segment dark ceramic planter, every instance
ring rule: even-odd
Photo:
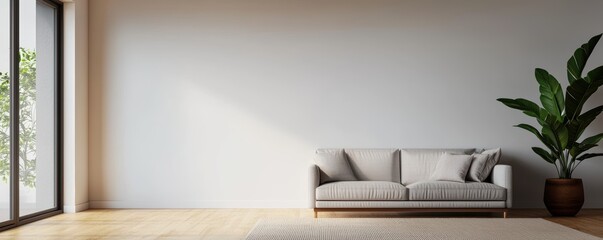
[[[547,179],[545,185],[544,198],[544,202],[548,210],[552,216],[575,216],[582,208],[584,201],[584,197],[583,184],[581,179],[565,179],[554,178],[550,179]]]

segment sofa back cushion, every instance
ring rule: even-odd
[[[323,183],[339,181],[353,181],[357,180],[352,170],[348,160],[345,154],[343,149],[318,149],[316,152],[315,164],[319,167],[320,171],[320,183]]]
[[[344,149],[350,163],[352,169],[357,179],[363,181],[381,181],[400,182],[400,151],[397,149]]]
[[[444,153],[461,154],[469,155],[475,152],[475,149],[402,149],[400,154],[401,156],[401,184],[406,185],[411,184],[416,182],[429,180],[437,165],[439,159]]]

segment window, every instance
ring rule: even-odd
[[[0,0],[0,30],[3,34],[0,42],[0,229],[8,228],[56,214],[61,212],[61,129],[61,50],[62,6],[60,2],[53,0]]]

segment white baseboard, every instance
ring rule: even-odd
[[[80,212],[86,210],[90,208],[90,206],[89,202],[85,202],[87,203],[83,203],[75,205],[64,205],[63,208],[63,212],[66,213],[75,213]]]
[[[307,201],[191,201],[187,202],[171,201],[90,201],[90,208],[168,208],[244,208],[307,208]]]
[[[170,208],[176,209],[183,208],[307,208],[308,204],[307,201],[179,201],[99,201],[90,201],[89,206],[88,203],[76,205],[75,211],[78,212],[90,208],[94,209],[97,208]],[[517,201],[513,203],[513,208],[544,208],[544,205],[542,201]],[[600,204],[591,201],[590,204],[585,204],[583,208],[600,208]],[[64,206],[64,211],[69,212],[68,206]]]

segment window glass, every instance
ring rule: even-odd
[[[10,59],[10,4],[9,0],[0,0],[0,73],[0,223],[11,219],[10,212],[10,93],[9,77]]]
[[[55,127],[55,104],[56,55],[56,8],[41,1],[31,0],[20,0],[20,62],[19,91],[19,175],[19,215],[23,216],[57,207],[56,206],[55,193],[56,189]]]

